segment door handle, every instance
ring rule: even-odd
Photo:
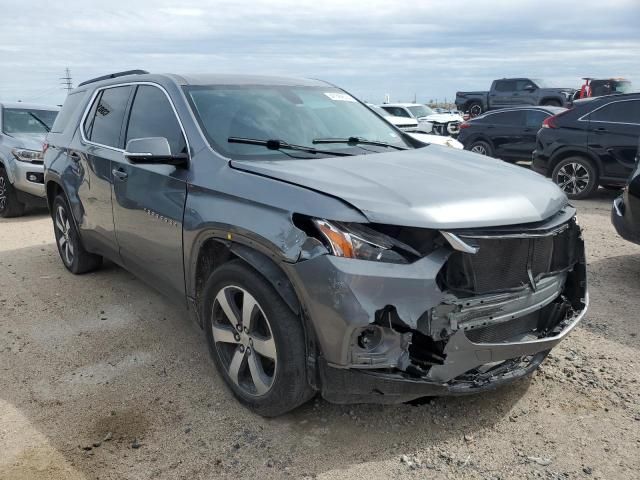
[[[128,174],[124,171],[120,169],[113,169],[112,172],[113,176],[117,179],[121,181],[126,181],[127,177],[128,179]]]
[[[601,132],[605,132],[607,131],[606,127],[598,127],[597,129],[596,127],[596,131]]]

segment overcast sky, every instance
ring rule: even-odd
[[[415,94],[419,102],[454,97],[456,90],[487,89],[492,79],[507,76],[542,77],[561,87],[579,87],[581,76],[625,76],[640,87],[640,0],[527,1],[401,0],[336,1],[332,0],[276,0],[216,1],[110,0],[94,4],[89,0],[42,1],[38,0],[0,0],[0,100],[61,103],[65,96],[59,85],[66,66],[70,68],[74,84],[91,77],[136,67],[155,72],[196,73],[207,72],[273,74],[319,78],[333,82],[365,100],[381,103],[386,93],[394,100],[412,100]]]

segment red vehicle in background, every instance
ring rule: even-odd
[[[597,79],[588,78],[583,78],[585,82],[577,93],[574,98],[575,100],[584,98],[601,96],[619,93],[628,93],[631,91],[632,85],[630,81],[623,78]]]

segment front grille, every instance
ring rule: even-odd
[[[478,295],[513,289],[531,284],[530,278],[536,280],[545,275],[566,269],[575,263],[579,230],[573,219],[561,229],[547,236],[515,237],[474,238],[465,234],[465,240],[480,248],[476,254],[456,252],[450,256],[443,274],[445,286],[455,292]]]
[[[466,331],[465,334],[470,341],[474,343],[499,343],[512,340],[522,335],[533,332],[537,329],[540,312],[538,311],[525,316],[505,322],[484,327],[479,327]]]

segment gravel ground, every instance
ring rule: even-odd
[[[592,307],[586,319],[552,354],[532,379],[477,397],[433,399],[414,406],[332,405],[318,399],[281,418],[266,420],[243,409],[227,391],[209,359],[204,337],[181,310],[124,270],[110,264],[94,274],[74,276],[65,271],[55,248],[50,220],[44,212],[0,222],[0,479],[110,479],[315,478],[322,479],[397,478],[570,479],[577,478],[632,479],[640,476],[639,314],[640,282],[640,247],[619,239],[608,220],[613,193],[602,191],[594,200],[578,202],[579,218],[587,239]]]

